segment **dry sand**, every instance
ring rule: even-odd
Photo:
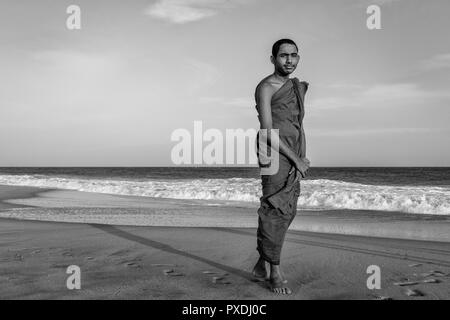
[[[450,242],[425,241],[326,233],[317,233],[294,230],[288,232],[282,256],[282,268],[293,292],[291,296],[277,296],[268,291],[266,282],[254,282],[250,272],[257,258],[255,228],[234,226],[229,220],[245,224],[256,220],[254,208],[244,205],[231,206],[221,205],[202,206],[197,202],[91,194],[69,191],[52,191],[33,188],[1,186],[0,191],[0,213],[4,216],[13,211],[16,218],[20,212],[27,212],[31,217],[41,217],[44,209],[50,219],[53,213],[65,219],[76,213],[77,218],[85,213],[94,221],[103,221],[103,224],[89,223],[70,223],[0,219],[0,299],[9,299],[377,299],[383,297],[398,299],[450,299]],[[214,216],[220,222],[229,222],[223,227],[212,226],[214,219],[208,220],[203,227],[131,226],[105,224],[115,220],[121,213],[143,223],[167,221],[171,223],[186,223],[186,216],[193,220]],[[418,217],[397,215],[395,221],[421,225],[429,232],[435,224],[449,226],[446,217]],[[341,212],[342,221],[364,223],[374,226],[391,221],[388,213],[381,214],[376,218],[369,213],[359,216]],[[325,227],[339,220],[339,212],[329,213],[304,213],[295,220],[307,219]],[[67,268],[70,264],[81,267],[81,290],[68,290],[66,286]],[[369,276],[366,272],[369,265],[378,265],[381,271],[381,289],[368,290],[366,283]],[[418,290],[424,296],[416,297],[405,295],[408,289]],[[161,216],[156,220],[142,218],[153,214]],[[408,286],[395,285],[409,281],[415,283]],[[213,278],[218,276],[224,277],[214,284]],[[422,282],[434,278],[438,283]],[[164,274],[165,269],[172,269],[172,273]]]

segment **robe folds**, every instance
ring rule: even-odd
[[[291,162],[284,154],[279,152],[275,155],[279,160],[279,169],[275,174],[267,175],[261,175],[262,191],[258,213],[257,250],[263,259],[277,266],[280,262],[281,251],[286,233],[296,214],[297,208],[297,203],[300,193],[300,175]],[[300,82],[296,77],[285,82],[274,94],[271,101],[272,128],[279,130],[278,134],[281,141],[282,141],[301,157],[305,157],[304,132],[302,126],[304,114],[304,97],[308,87],[307,82]],[[260,160],[260,167],[263,167]],[[270,152],[275,152],[273,148]]]

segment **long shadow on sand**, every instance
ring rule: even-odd
[[[110,225],[92,224],[89,225],[93,227],[101,230],[105,232],[124,239],[136,242],[149,247],[160,250],[170,253],[182,256],[207,264],[213,267],[235,275],[251,282],[258,285],[263,288],[267,288],[264,282],[255,282],[253,277],[251,273],[249,272],[237,269],[199,256],[173,248],[169,245],[163,243],[139,236],[133,234],[126,231],[122,230],[115,226]]]
[[[365,248],[361,245],[361,240],[358,236],[359,247],[349,245],[342,241],[337,241],[336,237],[332,238],[332,242],[322,241],[317,241],[316,239],[324,240],[327,238],[319,234],[295,231],[291,231],[287,234],[291,236],[285,239],[285,242],[293,243],[346,251],[385,257],[401,260],[405,260],[448,267],[450,267],[450,261],[422,256],[417,255],[417,248],[416,250],[416,254],[408,254],[408,250],[412,250],[416,249],[404,245],[400,246],[396,246],[391,244],[384,244],[384,249],[380,250]],[[237,234],[245,236],[254,237],[254,233],[245,231],[245,229],[217,228],[207,228],[218,231]],[[377,245],[378,239],[371,239],[367,238],[365,245]],[[436,253],[435,250],[427,248],[418,248],[427,253]],[[389,250],[396,247],[404,253],[389,252]],[[449,251],[443,250],[438,250],[440,255],[447,256]],[[294,236],[299,236],[307,239],[295,239]],[[395,240],[397,241],[408,242],[408,240]],[[383,239],[389,241],[395,241],[388,239]],[[345,239],[345,236],[341,238]]]

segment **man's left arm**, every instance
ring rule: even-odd
[[[306,156],[306,138],[303,123],[303,121],[302,121],[300,133],[301,137],[301,149],[300,156],[301,158],[305,158]],[[309,84],[308,82],[304,81],[302,81],[301,84],[303,84],[302,93],[303,97],[302,98],[303,104],[303,108],[305,107],[304,103],[307,90],[308,90]]]
[[[300,130],[301,138],[301,143],[300,158],[305,158],[306,156],[306,140],[303,124],[301,126],[301,132]]]

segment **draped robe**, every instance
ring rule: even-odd
[[[293,163],[283,154],[278,151],[279,163],[279,170],[273,175],[261,175],[262,189],[262,195],[258,212],[257,250],[263,259],[275,265],[279,265],[282,246],[286,233],[296,214],[298,198],[300,194],[300,174],[293,167]],[[306,157],[306,150],[304,132],[302,125],[304,114],[303,99],[309,85],[305,82],[300,82],[296,77],[285,82],[274,94],[271,101],[272,128],[279,130],[278,135],[283,142],[301,157]]]

